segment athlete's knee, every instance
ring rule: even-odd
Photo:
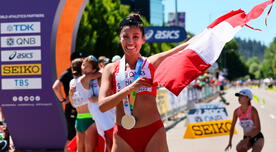
[[[240,145],[237,145],[236,148],[237,152],[246,152],[247,150],[244,146]]]

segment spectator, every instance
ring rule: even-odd
[[[64,149],[65,152],[67,151],[67,144],[74,138],[76,134],[75,127],[75,122],[77,113],[75,108],[73,108],[68,98],[69,88],[69,84],[71,80],[73,78],[71,70],[71,67],[67,68],[62,74],[54,83],[52,87],[53,90],[56,96],[61,103],[65,103],[65,114],[67,125],[67,141],[65,146]],[[83,57],[82,53],[78,52],[75,52],[71,54],[70,60],[72,61],[77,58],[81,58]],[[65,94],[65,97],[62,95]]]
[[[100,67],[100,72],[102,72],[102,71],[106,64],[107,65],[109,63],[110,59],[104,56],[100,56],[98,59],[99,69]]]

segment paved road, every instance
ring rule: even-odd
[[[182,120],[184,121],[179,122],[175,127],[167,131],[167,138],[170,152],[223,152],[228,142],[229,136],[224,136],[210,137],[198,139],[184,139],[183,136],[186,130],[185,121],[187,120]],[[265,99],[266,103],[264,104],[258,103],[252,100],[252,105],[256,107],[259,113],[260,118],[261,122],[262,131],[265,137],[265,143],[264,147],[263,152],[275,152],[276,146],[276,92],[266,90],[262,89],[252,89],[253,94],[259,97],[260,100]],[[238,107],[239,105],[237,98],[234,95],[234,93],[239,91],[239,89],[232,88],[228,90],[224,96],[230,104],[229,106],[225,106],[229,115],[229,119],[232,119],[234,109]],[[232,144],[233,146],[230,152],[235,152],[235,145],[239,142],[243,135],[242,129],[237,122],[236,127],[238,134],[233,136]],[[220,100],[217,98],[212,102],[217,102]]]

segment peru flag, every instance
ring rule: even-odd
[[[200,34],[183,50],[165,59],[159,66],[156,70],[154,79],[154,83],[164,86],[173,93],[177,95],[192,81],[205,72],[218,58],[225,44],[232,39],[235,35],[244,25],[249,27],[246,23],[253,19],[258,18],[263,12],[265,8],[269,5],[273,4],[274,0],[269,0],[256,6],[247,14],[242,10],[232,11],[222,16],[217,19],[211,24]]]

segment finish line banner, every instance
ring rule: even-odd
[[[63,10],[65,3],[75,2],[81,4],[84,0],[1,0],[0,5],[0,43],[1,57],[0,64],[1,68],[0,83],[0,102],[9,131],[16,149],[30,150],[39,149],[63,149],[66,141],[67,128],[63,111],[52,90],[52,85],[56,77],[56,51],[55,52],[57,30],[59,23],[59,19]],[[71,52],[67,52],[62,54],[69,57]],[[73,8],[79,9],[76,4]],[[69,58],[65,58],[68,62],[70,62]],[[72,17],[73,11],[70,11]],[[65,37],[71,37],[67,35]]]

